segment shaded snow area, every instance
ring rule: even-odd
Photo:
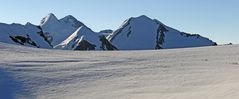
[[[74,51],[52,50],[30,48],[19,46],[0,43],[0,99],[239,99],[239,45],[194,48],[180,49],[173,49],[154,51],[149,50],[143,51],[109,51],[105,52],[95,51],[94,52],[88,51]]]

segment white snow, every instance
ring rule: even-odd
[[[157,24],[147,17],[145,16],[141,16],[137,18],[131,18],[127,24],[128,24],[122,31],[122,33],[116,34],[118,35],[113,38],[115,39],[112,39],[112,43],[116,46],[117,46],[118,49],[126,50],[130,49],[128,50],[151,49],[155,49],[156,41],[155,42],[157,28]],[[117,33],[116,31],[115,33]],[[114,36],[114,33],[113,34]]]
[[[160,39],[159,38],[161,33],[159,33],[159,37],[157,37],[157,34],[159,27],[160,24],[164,25],[164,26],[168,31],[164,33],[165,37],[164,38],[164,43],[160,46],[165,49],[174,48],[180,48],[193,47],[206,46],[210,46],[214,45],[214,42],[208,39],[201,36],[197,37],[198,36],[194,36],[186,37],[186,35],[182,35],[181,32],[167,26],[155,19],[154,20],[144,15],[141,16],[137,17],[133,17],[125,21],[120,27],[120,28],[115,31],[107,37],[112,43],[114,45],[119,49],[122,50],[140,50],[151,49],[155,49],[157,43],[156,42],[156,38]]]
[[[206,46],[210,46],[214,45],[214,42],[213,41],[199,35],[197,36],[186,37],[186,34],[181,35],[179,31],[174,29],[170,27],[165,27],[171,32],[166,32],[165,35],[165,41],[162,47],[165,48],[180,48],[195,47]]]
[[[76,19],[76,18],[71,15],[69,15],[61,19],[60,20],[60,21],[65,23],[69,25],[70,26],[74,26],[72,27],[78,28],[82,26],[86,26],[81,22]]]
[[[82,51],[84,52],[72,51],[54,50],[38,49],[0,43],[0,98],[3,99],[83,99],[238,99],[239,95],[239,45],[228,46],[206,47],[197,48],[177,49],[160,50],[154,51],[149,50],[145,51],[109,51],[105,52],[95,51]]]
[[[101,45],[100,38],[99,39],[100,34],[93,32],[92,30],[85,26],[83,26],[81,27],[74,32],[74,33],[61,43],[54,48],[62,49],[73,50],[78,44],[80,42],[83,40],[85,40],[92,44],[96,45],[96,50],[100,50],[101,49],[100,46]]]

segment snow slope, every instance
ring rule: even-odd
[[[39,36],[38,32],[40,32],[40,29],[39,29],[34,25],[30,23],[25,24],[27,25],[15,24],[16,23],[12,24],[8,24],[0,23],[0,42],[8,43],[13,44],[17,44],[21,45],[20,44],[13,41],[10,37],[10,36],[15,37],[15,36],[19,36],[27,38],[27,35],[29,35],[29,38],[36,43],[37,46],[42,48],[51,48],[51,47],[44,39]],[[29,44],[25,43],[24,45],[28,46],[37,47],[35,46],[33,46]]]
[[[83,26],[81,27],[74,32],[74,33],[61,43],[57,46],[56,47],[56,48],[61,49],[72,50],[76,48],[81,41],[85,40],[92,44],[96,46],[95,48],[96,50],[100,50],[101,48],[100,49],[101,44],[99,36],[101,35],[92,31],[92,30],[85,26]]]
[[[137,17],[133,17],[127,20],[123,23],[121,27],[108,36],[108,39],[116,46],[121,50],[131,50],[140,49],[138,50],[147,49],[158,49],[165,48],[163,49],[174,48],[197,47],[202,46],[211,46],[215,44],[215,43],[207,38],[203,37],[199,35],[185,34],[187,33],[180,32],[174,29],[167,26],[155,19],[151,19],[144,15]]]
[[[0,43],[0,98],[3,99],[238,99],[239,95],[239,51],[239,45],[227,46],[205,47],[198,48],[176,49],[160,50],[154,51],[150,50],[144,51],[112,51],[102,52],[96,51],[84,52],[72,51],[54,50],[38,49]]]

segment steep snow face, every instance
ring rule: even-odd
[[[120,29],[119,29],[112,33],[114,34],[109,35],[108,39],[115,45],[120,49],[125,50],[129,49],[130,50],[147,49],[154,49],[156,44],[156,40],[155,40],[157,28],[157,24],[147,17],[145,16],[141,16],[136,18],[131,18],[124,22],[124,23]]]
[[[74,33],[61,43],[57,46],[56,47],[56,48],[61,49],[72,50],[76,49],[78,45],[82,42],[86,42],[86,41],[92,45],[95,45],[95,50],[100,50],[100,47],[101,43],[99,37],[100,35],[92,31],[92,30],[85,26],[83,26],[81,27],[74,32]]]
[[[0,23],[0,42],[8,43],[12,44],[16,44],[28,46],[44,48],[51,48],[51,47],[43,38],[39,36],[38,32],[40,31],[36,26],[30,23],[25,24],[27,25],[13,24],[6,24]]]
[[[72,16],[67,16],[59,20],[56,18],[54,14],[49,14],[49,15],[45,17],[42,21],[40,25],[44,33],[49,34],[50,37],[52,37],[52,42],[50,43],[54,46],[57,46],[55,45],[59,44],[67,38],[75,31],[81,26],[85,25],[84,24],[80,22]]]
[[[210,46],[215,44],[214,42],[206,38],[202,37],[199,35],[194,35],[183,33],[171,28],[156,20],[153,20],[144,15],[135,18],[131,18],[125,21],[122,26],[107,37],[113,44],[121,50],[137,50],[150,49],[171,48],[195,47],[202,46]]]

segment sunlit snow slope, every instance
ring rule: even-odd
[[[93,51],[95,52],[87,51],[86,52],[70,51],[37,49],[0,43],[0,99],[239,99],[239,45],[229,46],[205,47],[199,48],[175,49],[152,51],[113,51],[103,52]]]

